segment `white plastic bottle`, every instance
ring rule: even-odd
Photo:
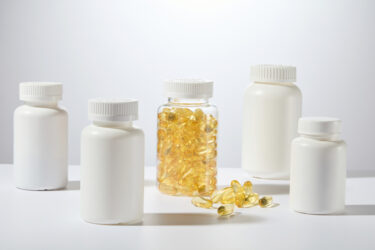
[[[291,169],[290,186],[290,200],[292,209],[299,212],[313,214],[324,214],[339,213],[344,210],[345,202],[346,161],[346,143],[338,137],[341,131],[341,122],[338,118],[318,117],[308,117],[299,119],[298,131],[301,136],[294,139],[292,143]]]
[[[291,66],[273,65],[258,65],[251,68],[251,77],[254,83],[247,88],[244,95],[243,118],[242,153],[242,168],[248,171],[252,176],[261,178],[274,179],[285,179],[289,178],[290,166],[290,147],[292,139],[297,136],[297,122],[301,114],[302,96],[300,91],[294,83],[296,80],[296,68]]]
[[[20,99],[26,103],[17,108],[14,113],[14,177],[16,187],[28,190],[47,190],[64,188],[67,184],[68,162],[67,158],[68,154],[68,115],[66,111],[58,106],[58,101],[62,99],[62,83],[35,82],[20,83]]]
[[[116,100],[94,99],[89,101],[89,119],[94,122],[82,131],[81,142],[81,215],[84,220],[91,223],[102,224],[118,224],[123,223],[128,224],[141,222],[143,215],[144,169],[144,135],[142,130],[133,126],[132,121],[137,120],[138,116],[138,102],[132,99]]]

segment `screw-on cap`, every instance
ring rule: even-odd
[[[19,96],[20,100],[24,101],[45,102],[56,102],[62,99],[62,83],[46,82],[22,82],[24,83],[20,83],[19,92]]]
[[[88,109],[88,115],[90,120],[95,121],[132,121],[138,119],[138,101],[134,99],[106,99],[98,98],[89,100]]]
[[[196,79],[178,79],[174,80],[168,80],[164,82],[164,94],[166,97],[181,98],[191,98],[195,99],[200,98],[211,98],[213,95],[213,81],[208,80]]]
[[[256,65],[251,67],[251,80],[257,82],[296,82],[296,67],[292,66],[276,65]]]
[[[341,130],[341,120],[337,118],[325,117],[304,117],[299,119],[298,128],[298,133],[308,135],[318,136],[335,135],[340,134]]]

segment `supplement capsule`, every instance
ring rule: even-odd
[[[224,204],[233,204],[235,201],[235,197],[234,192],[232,188],[233,187],[227,187],[223,189],[223,195],[222,193],[221,203]]]
[[[159,190],[164,193],[167,194],[171,195],[175,195],[177,193],[177,189],[171,186],[169,186],[163,183],[160,183],[159,186]]]
[[[196,207],[207,208],[211,208],[213,204],[214,203],[210,200],[203,197],[193,197],[192,202],[192,204],[196,206]]]
[[[261,197],[263,198],[259,199],[259,203],[260,207],[264,208],[269,207],[271,207],[273,204],[273,200],[271,196],[264,196],[266,197]]]
[[[251,194],[252,192],[252,186],[253,186],[251,182],[252,181],[247,181],[243,184],[243,188],[246,196]]]
[[[234,192],[235,198],[235,203],[237,207],[243,207],[243,206],[245,199],[245,195],[244,190],[240,183],[236,180],[234,180],[231,182],[231,186]]]
[[[242,188],[240,183],[236,180],[232,180],[231,183],[231,187],[232,187],[234,192],[238,192],[240,188]]]
[[[234,210],[234,205],[232,204],[224,204],[220,206],[217,210],[218,215],[221,216],[227,216],[233,214]]]
[[[222,190],[216,190],[212,193],[211,198],[211,199],[213,202],[214,203],[219,203],[221,201],[223,193],[224,193],[224,189],[220,189]]]
[[[256,193],[252,193],[246,196],[244,201],[243,206],[244,207],[246,208],[255,206],[259,204],[259,195]]]

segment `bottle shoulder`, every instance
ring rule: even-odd
[[[202,105],[186,105],[180,104],[176,105],[172,103],[168,103],[166,104],[160,105],[157,110],[157,113],[162,113],[160,112],[166,111],[168,112],[174,110],[184,109],[188,109],[194,112],[195,110],[200,109],[205,113],[208,114],[210,114],[217,118],[218,116],[218,109],[216,105],[211,103],[209,103]]]
[[[245,90],[245,97],[248,96],[276,96],[274,97],[281,96],[294,96],[298,98],[302,98],[302,93],[298,87],[298,86],[292,83],[286,83],[282,84],[274,83],[252,83],[252,84],[248,86]]]
[[[55,107],[42,107],[26,105],[21,105],[15,109],[14,114],[16,116],[42,116],[40,117],[49,116],[68,116],[68,114],[65,108],[59,106]]]
[[[320,140],[303,137],[298,137],[294,139],[293,138],[292,145],[296,146],[305,147],[324,148],[346,148],[346,143],[345,141],[340,139],[340,140],[329,141],[327,140]]]
[[[196,104],[186,104],[180,103],[182,104],[168,103],[164,103],[158,107],[158,111],[162,111],[165,108],[171,108],[169,109],[176,108],[183,108],[198,109],[196,108],[204,109],[208,109],[212,108],[213,109],[217,109],[217,107],[216,105],[212,103]]]
[[[91,124],[89,125],[83,129],[82,134],[83,137],[87,137],[106,138],[111,139],[122,138],[137,137],[144,138],[144,134],[143,130],[139,128],[134,126],[130,127],[120,128],[106,127],[98,126]]]

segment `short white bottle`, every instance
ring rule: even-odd
[[[270,179],[288,179],[290,171],[290,148],[291,142],[297,135],[297,127],[298,119],[301,115],[302,96],[300,90],[294,83],[296,80],[296,68],[291,66],[273,65],[258,65],[251,67],[251,77],[254,83],[247,88],[244,95],[243,118],[242,149],[242,168],[255,177]]]
[[[81,142],[81,215],[84,220],[91,223],[102,224],[118,224],[122,223],[127,224],[137,223],[141,221],[143,216],[144,169],[144,135],[142,130],[134,127],[132,122],[138,118],[138,101],[131,99],[118,100],[98,99],[93,99],[89,101],[89,119],[94,122],[82,131]]]
[[[67,184],[68,164],[68,115],[66,111],[58,105],[58,101],[62,99],[62,83],[37,82],[20,83],[20,99],[26,103],[17,108],[14,113],[14,178],[16,187],[28,190],[48,190],[64,188]]]
[[[346,145],[344,141],[339,138],[341,127],[341,122],[338,118],[318,117],[308,117],[299,119],[299,126],[298,130],[300,137],[294,139],[292,143],[291,166],[290,189],[290,202],[291,208],[298,212],[313,214],[324,214],[339,213],[344,210],[345,202],[346,161]]]

